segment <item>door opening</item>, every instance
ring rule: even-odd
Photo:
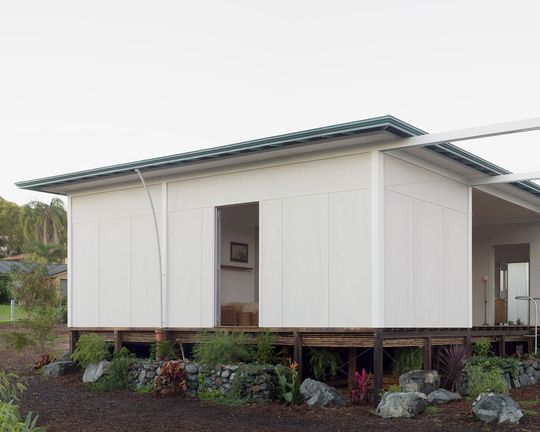
[[[529,323],[529,306],[527,302],[516,300],[516,296],[529,296],[529,244],[521,245],[504,245],[495,247],[495,258],[496,264],[495,269],[496,273],[495,278],[495,324],[520,324],[524,325]]]
[[[258,248],[259,244],[259,203],[254,203],[225,206],[218,208],[218,223],[216,244],[218,249],[217,260],[217,299],[218,309],[216,322],[221,326],[258,326],[259,308],[259,294],[258,290],[259,260]]]

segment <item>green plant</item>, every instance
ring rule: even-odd
[[[476,356],[485,356],[483,357],[490,355],[492,352],[492,348],[490,340],[486,338],[482,338],[473,344],[473,354]]]
[[[11,291],[8,286],[9,278],[4,274],[0,274],[0,304],[9,304],[11,299],[13,298],[12,296]]]
[[[518,326],[522,326],[523,325],[523,321],[520,319],[522,318],[518,318],[516,321],[516,325]]]
[[[218,364],[229,364],[249,361],[251,358],[251,353],[249,347],[250,339],[245,333],[239,332],[214,332],[210,333],[203,333],[197,337],[197,341],[193,349],[194,357],[197,363],[211,367],[213,367]]]
[[[98,392],[102,392],[114,390],[120,390],[128,388],[129,384],[128,377],[130,367],[134,360],[131,356],[117,356],[112,361],[106,374],[105,374],[97,381],[89,385],[91,389]]]
[[[446,379],[445,387],[450,387],[452,391],[455,391],[462,371],[465,365],[465,362],[469,355],[468,348],[464,345],[453,345],[449,347],[443,347],[439,357],[440,361],[440,370]]]
[[[478,366],[487,371],[494,369],[509,370],[511,375],[513,379],[517,379],[519,375],[522,368],[521,363],[517,359],[510,357],[486,356],[473,356],[467,360],[467,364],[473,366]]]
[[[154,384],[155,394],[164,396],[184,394],[187,388],[186,375],[183,364],[177,361],[167,361],[161,368],[161,374],[156,379]]]
[[[336,377],[338,367],[340,360],[339,356],[336,352],[326,348],[318,348],[310,351],[309,356],[309,363],[314,375],[317,380],[325,381],[327,377]]]
[[[431,406],[427,406],[425,412],[427,414],[435,414],[440,412],[441,410],[442,409],[437,407]]]
[[[167,340],[156,342],[151,344],[150,353],[150,358],[155,359],[159,358],[160,360],[165,361],[175,360],[178,359],[178,355],[177,350],[175,346],[172,341]]]
[[[149,394],[154,392],[154,390],[155,390],[153,385],[146,385],[141,387],[140,387],[135,390],[137,392],[135,393],[144,394]]]
[[[512,320],[508,320],[507,324],[510,326],[512,326],[516,325],[514,321]]]
[[[19,376],[13,373],[8,373],[0,370],[0,402],[13,402],[18,400],[20,395],[26,390],[26,385],[20,381]]]
[[[392,371],[393,375],[397,376],[414,370],[418,370],[422,368],[423,362],[423,355],[421,350],[417,348],[403,348],[397,350],[393,360]]]
[[[294,362],[290,362],[289,368],[281,366],[274,368],[278,381],[279,395],[281,400],[283,400],[289,404],[294,404],[301,403],[302,400],[300,392],[300,381],[297,368],[297,364]]]
[[[468,397],[472,399],[476,399],[480,393],[490,392],[508,394],[508,388],[503,376],[503,372],[500,368],[496,367],[487,370],[479,366],[468,365],[466,368],[468,379]]]
[[[253,351],[253,358],[257,363],[262,364],[274,364],[278,363],[279,355],[276,351],[274,346],[275,334],[271,332],[263,332],[258,334],[256,340],[255,347]]]
[[[99,335],[92,333],[82,334],[77,342],[76,347],[72,355],[72,359],[78,363],[82,368],[86,368],[89,364],[98,362],[109,358],[110,356],[107,343]]]
[[[396,393],[401,391],[400,386],[397,384],[391,384],[386,391],[388,393]]]
[[[57,306],[58,302],[57,293],[57,288],[55,280],[48,274],[47,261],[43,258],[36,255],[30,255],[23,260],[24,267],[18,267],[13,269],[9,274],[9,280],[8,287],[18,300],[20,306],[30,317],[38,307],[48,307]]]
[[[60,321],[60,312],[57,306],[49,305],[43,305],[39,306],[35,306],[31,314],[26,318],[19,320],[19,324],[20,330],[6,333],[3,336],[8,346],[19,352],[27,346],[38,346],[41,358],[47,356],[46,352],[52,348],[53,343],[57,338],[55,331],[55,327]]]

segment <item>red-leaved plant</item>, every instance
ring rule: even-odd
[[[186,379],[186,375],[183,364],[178,361],[168,361],[160,369],[160,375],[157,376],[155,380],[155,394],[165,396],[183,395],[187,388]]]
[[[365,369],[362,369],[362,373],[355,371],[355,382],[353,388],[351,392],[351,399],[352,403],[362,405],[368,405],[372,391],[372,379],[371,374],[366,374]]]

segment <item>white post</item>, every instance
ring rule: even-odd
[[[535,328],[534,341],[535,339],[534,346],[534,353],[536,357],[538,350],[538,307],[537,302],[540,298],[533,298],[529,296],[516,296],[515,299],[518,300],[524,300],[531,301],[534,303],[535,309]]]
[[[15,304],[16,300],[12,299],[11,298],[10,305],[10,314],[11,322],[14,322],[15,320]]]

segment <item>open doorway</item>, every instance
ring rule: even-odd
[[[513,245],[503,245],[495,246],[495,324],[517,324],[525,325],[529,323],[529,311],[528,302],[517,300],[516,297],[529,295],[529,258],[530,248],[529,244],[515,244]]]
[[[218,227],[217,231],[218,255],[217,295],[218,299],[217,324],[223,326],[258,326],[259,306],[259,203],[250,203],[219,207],[218,212]]]

